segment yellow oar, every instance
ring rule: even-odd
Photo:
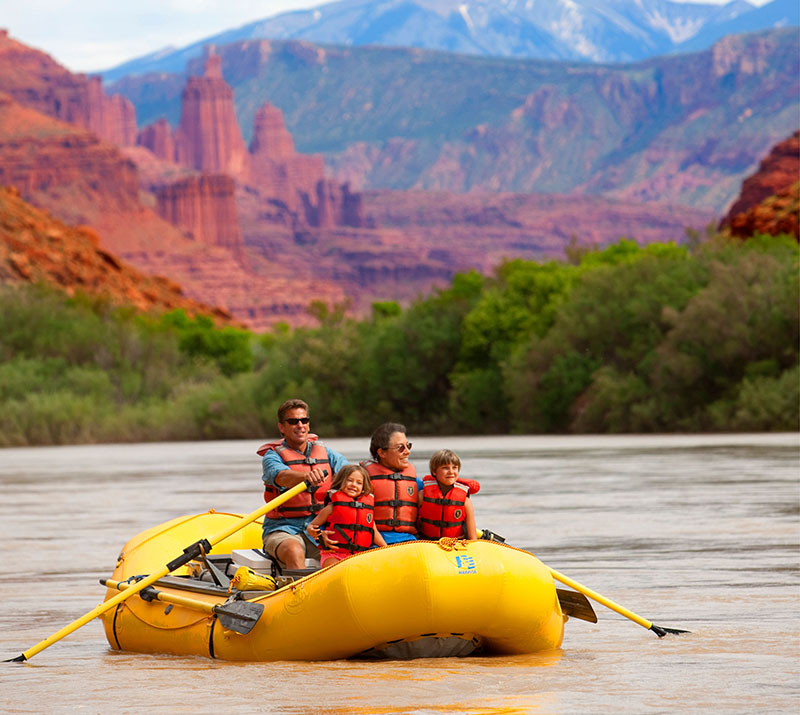
[[[547,567],[554,578],[559,581],[612,610],[640,625],[647,629],[651,630],[660,637],[670,634],[674,634],[689,633],[689,631],[658,626],[653,623],[598,593],[586,587],[552,568]]]
[[[212,538],[201,540],[185,548],[182,554],[151,575],[135,583],[129,588],[119,593],[39,643],[7,662],[24,662],[102,614],[146,588],[181,566],[198,557],[204,552],[208,553],[212,547],[243,528],[268,512],[284,503],[307,488],[306,482],[301,482],[237,522]]]
[[[264,608],[263,604],[255,603],[243,600],[234,600],[220,604],[216,604],[180,595],[157,590],[152,587],[139,592],[141,598],[148,601],[155,600],[182,606],[217,616],[223,627],[241,634],[248,634],[260,617]],[[131,587],[131,582],[120,582],[109,579],[100,579],[101,584],[117,590],[123,591]]]
[[[689,633],[689,631],[658,626],[622,606],[550,567],[545,565],[555,579],[599,603],[653,632],[660,638],[668,634],[674,634]],[[487,530],[478,531],[479,538],[504,542],[504,538]]]

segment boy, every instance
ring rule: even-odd
[[[469,495],[470,489],[468,485],[458,481],[461,464],[460,458],[452,450],[442,449],[433,454],[429,463],[431,474],[423,478],[423,489],[419,492],[417,529],[419,538],[435,540],[445,537],[477,539],[473,507]]]

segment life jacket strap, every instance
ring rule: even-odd
[[[413,499],[403,500],[397,499],[388,500],[376,501],[374,505],[375,507],[384,506],[396,507],[411,506],[416,506],[417,502]]]

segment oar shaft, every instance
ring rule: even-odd
[[[653,628],[653,623],[587,587],[568,577],[554,569],[548,567],[551,574],[555,579],[582,593],[588,597],[644,627],[648,629]]]
[[[149,576],[137,582],[127,589],[117,594],[39,643],[30,648],[13,660],[18,661],[26,661],[84,625],[167,575],[185,562],[184,557],[179,557]],[[233,525],[208,540],[212,547],[243,528],[268,512],[284,503],[307,488],[306,482],[301,482],[250,514],[243,517]]]
[[[214,613],[214,604],[202,600],[189,598],[178,594],[172,594],[157,590],[151,590],[153,597],[160,601],[179,605],[209,613]],[[109,579],[104,579],[100,582],[107,587],[123,591],[127,590],[132,585],[128,582],[120,582]]]
[[[167,574],[168,570],[164,567],[156,573],[136,583],[134,592],[124,591],[109,599],[39,643],[22,653],[22,660],[28,660],[40,652],[63,638],[128,598],[134,593],[142,590]]]

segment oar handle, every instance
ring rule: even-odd
[[[140,592],[141,598],[147,596],[147,600],[155,599],[160,601],[188,607],[200,610],[209,613],[214,613],[214,608],[215,604],[175,594],[168,593],[150,588],[146,593]],[[131,582],[121,582],[110,579],[101,579],[100,582],[103,586],[121,591],[124,591],[131,587]]]
[[[212,547],[243,528],[265,514],[307,489],[308,485],[304,480],[250,514],[243,517],[232,525],[208,540],[202,540],[186,548],[182,554],[149,576],[139,581],[117,594],[39,643],[7,662],[24,662],[102,614],[151,585],[191,559],[192,549]]]

